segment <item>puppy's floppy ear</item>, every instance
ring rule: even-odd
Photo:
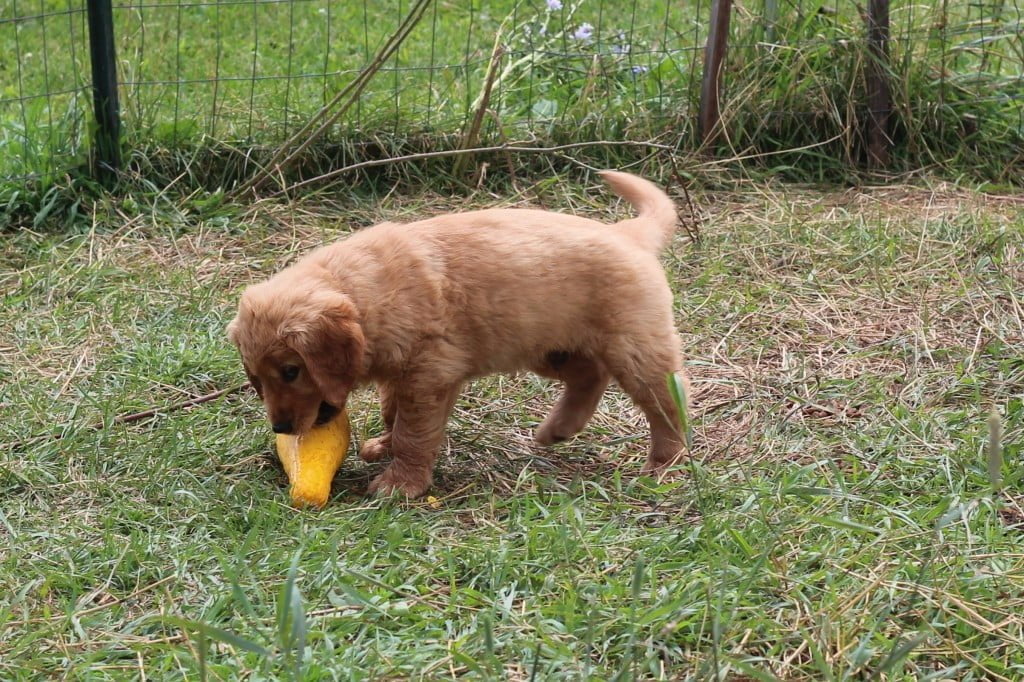
[[[337,407],[343,407],[351,390],[361,374],[366,344],[355,306],[346,296],[332,294],[304,302],[304,310],[282,324],[279,333],[284,342],[302,357],[306,370],[318,386],[327,402]]]

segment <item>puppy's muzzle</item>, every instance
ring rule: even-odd
[[[285,422],[276,422],[272,424],[272,431],[276,434],[291,434],[293,431],[293,424],[290,420]]]

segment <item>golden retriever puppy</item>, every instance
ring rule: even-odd
[[[363,444],[359,455],[368,462],[391,456],[391,463],[370,485],[370,492],[420,496],[430,488],[434,463],[453,404],[467,380],[487,374],[528,370],[564,383],[564,393],[534,434],[541,445],[571,438],[586,425],[611,379],[616,381],[646,415],[652,434],[645,471],[658,472],[675,461],[682,449],[679,419],[666,382],[671,372],[683,377],[680,343],[673,323],[672,295],[657,256],[674,232],[678,214],[670,198],[652,183],[627,173],[601,173],[614,192],[634,206],[638,216],[609,226],[581,217],[536,210],[497,209],[438,216],[408,224],[383,223],[315,251],[268,280],[245,289],[229,332],[276,433],[301,433],[332,418],[345,404],[351,389],[372,382],[379,389],[385,432]]]

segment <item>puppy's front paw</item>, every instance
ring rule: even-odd
[[[390,456],[391,452],[391,435],[388,433],[375,438],[369,439],[362,444],[359,453],[360,458],[367,463],[375,462]]]
[[[393,463],[370,483],[368,490],[369,494],[382,495],[396,495],[411,498],[417,498],[424,494],[432,484],[432,475],[429,469],[412,468]]]

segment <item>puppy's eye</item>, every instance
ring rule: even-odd
[[[287,383],[294,381],[298,376],[299,372],[299,368],[297,366],[293,366],[289,365],[282,368],[281,373],[282,379]]]

